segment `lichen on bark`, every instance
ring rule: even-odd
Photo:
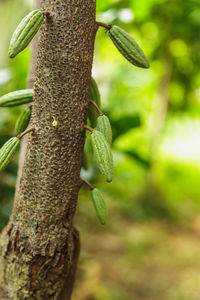
[[[0,299],[4,300],[19,299],[54,299],[70,300],[79,249],[79,241],[78,234],[73,227],[73,217],[75,212],[78,194],[81,185],[80,174],[85,133],[84,126],[86,122],[89,100],[89,91],[93,54],[95,36],[97,28],[95,21],[95,3],[91,0],[42,0],[42,10],[48,10],[50,14],[46,19],[41,28],[38,49],[34,100],[31,124],[37,129],[30,134],[26,152],[26,156],[12,214],[9,223],[1,235],[0,242]],[[51,116],[55,117],[58,123],[58,127],[53,127]]]

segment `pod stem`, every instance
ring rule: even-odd
[[[46,17],[49,17],[50,15],[50,14],[49,10],[45,10],[43,11],[40,12]]]
[[[35,129],[36,128],[32,127],[28,129],[23,132],[16,137],[19,138],[21,140],[22,137],[28,133],[32,131],[35,131]]]
[[[85,180],[82,179],[82,180],[84,184],[85,182],[86,186],[87,184],[91,191],[92,190],[95,188],[94,185],[92,185],[89,181]]]
[[[99,27],[103,27],[107,29],[108,30],[109,30],[113,27],[112,26],[101,22],[96,22],[98,26]]]
[[[97,104],[92,100],[90,100],[90,103],[95,107],[101,117],[102,116],[105,115],[103,113]]]
[[[88,126],[89,125],[84,125],[84,128],[92,133],[94,132],[94,129]]]

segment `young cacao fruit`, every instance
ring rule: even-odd
[[[90,137],[87,137],[85,141],[84,149],[83,158],[83,168],[86,170],[88,170],[90,165],[92,161],[92,148],[91,141]]]
[[[102,132],[107,141],[110,146],[111,146],[112,142],[112,131],[111,127],[110,122],[107,116],[103,115],[104,116],[99,116],[97,119],[97,125],[96,129],[101,132]]]
[[[92,145],[97,162],[99,169],[102,174],[107,182],[111,182],[112,181],[113,171],[113,159],[112,152],[109,145],[104,136],[100,131],[94,130],[91,135],[91,139]]]
[[[15,137],[12,137],[1,147],[0,152],[0,171],[2,171],[8,164],[11,160],[16,151],[17,148],[20,143],[20,142],[19,138]]]
[[[93,100],[100,108],[101,104],[100,93],[96,82],[94,78],[92,77],[91,76],[90,89],[90,100]],[[88,114],[91,124],[92,127],[96,127],[98,115],[99,115],[95,107],[91,104],[89,108],[89,114]]]
[[[27,89],[23,90],[18,90],[7,94],[0,97],[0,107],[9,107],[16,106],[28,103],[33,101],[33,89]]]
[[[10,42],[8,54],[10,58],[14,58],[18,53],[25,49],[36,34],[43,22],[43,15],[39,10],[35,10],[31,12],[25,17],[24,17],[14,32]]]
[[[111,28],[108,32],[111,39],[116,47],[123,56],[132,64],[138,67],[145,68],[149,68],[149,63],[143,51],[137,43],[128,33],[118,26],[114,25],[113,24]]]
[[[94,188],[91,192],[92,199],[96,212],[98,218],[103,226],[106,223],[107,211],[106,205],[102,195],[100,191],[96,188]]]
[[[28,106],[28,108],[24,109],[19,116],[16,123],[15,127],[15,131],[16,135],[17,135],[21,133],[25,130],[26,130],[27,126],[28,126],[31,115],[31,110]]]

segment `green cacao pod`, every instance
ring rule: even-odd
[[[11,160],[16,151],[17,148],[20,143],[20,140],[16,137],[12,137],[1,147],[0,152],[0,171],[2,171],[8,164]]]
[[[85,147],[84,146],[83,160],[82,165],[85,170],[88,170],[89,166],[88,154]]]
[[[33,89],[27,89],[23,90],[18,90],[7,94],[0,97],[0,107],[9,107],[16,106],[28,103],[33,101]]]
[[[14,32],[10,42],[8,54],[10,58],[14,58],[17,54],[26,48],[35,35],[39,29],[43,22],[43,15],[39,10],[35,10],[31,12],[25,17],[24,17]]]
[[[82,165],[85,170],[88,170],[89,166],[89,156],[86,141],[87,143],[87,138],[84,146],[83,159]]]
[[[93,100],[98,106],[99,107],[101,106],[101,102],[100,93],[96,82],[94,78],[92,77],[91,76],[90,91],[90,100]],[[93,128],[96,127],[98,115],[99,115],[95,107],[91,104],[89,108],[89,115],[88,115],[92,126]]]
[[[31,110],[28,106],[28,108],[24,109],[19,116],[16,123],[15,127],[15,131],[16,135],[17,135],[23,132],[27,127],[28,126],[31,115]]]
[[[106,222],[107,214],[107,210],[105,202],[101,193],[97,188],[94,188],[91,192],[92,199],[96,212],[98,218],[103,226]]]
[[[99,169],[102,174],[107,182],[111,182],[112,181],[113,173],[113,159],[112,152],[109,145],[104,136],[100,131],[94,130],[91,135],[91,139],[92,145],[96,159],[98,166]]]
[[[143,51],[139,46],[137,43],[128,33],[118,26],[114,25],[113,24],[111,28],[109,31],[109,36],[118,50],[129,62],[138,67],[145,68],[149,68],[149,63]]]
[[[103,115],[104,116],[99,116],[97,119],[97,124],[96,129],[102,133],[103,133],[103,134],[107,141],[110,146],[111,146],[112,142],[112,131],[111,127],[110,122],[107,116]]]
[[[92,156],[93,152],[92,149],[91,140],[89,136],[87,137],[86,138],[84,147],[83,160],[83,168],[86,170],[88,170],[90,166],[90,165],[92,162]]]

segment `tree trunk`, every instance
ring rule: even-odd
[[[79,190],[81,185],[80,174],[85,133],[84,126],[86,121],[89,104],[89,91],[95,34],[97,29],[95,21],[95,4],[93,0],[42,0],[42,8],[49,11],[50,15],[46,18],[40,32],[40,38],[38,48],[38,53],[34,99],[31,122],[36,130],[30,134],[26,152],[26,156],[12,214],[8,225],[3,231],[0,241],[0,299],[4,300],[17,299],[21,300],[28,299],[50,299],[69,300],[71,296],[79,249],[79,237],[72,224]],[[52,126],[52,115],[59,122],[57,127]]]

